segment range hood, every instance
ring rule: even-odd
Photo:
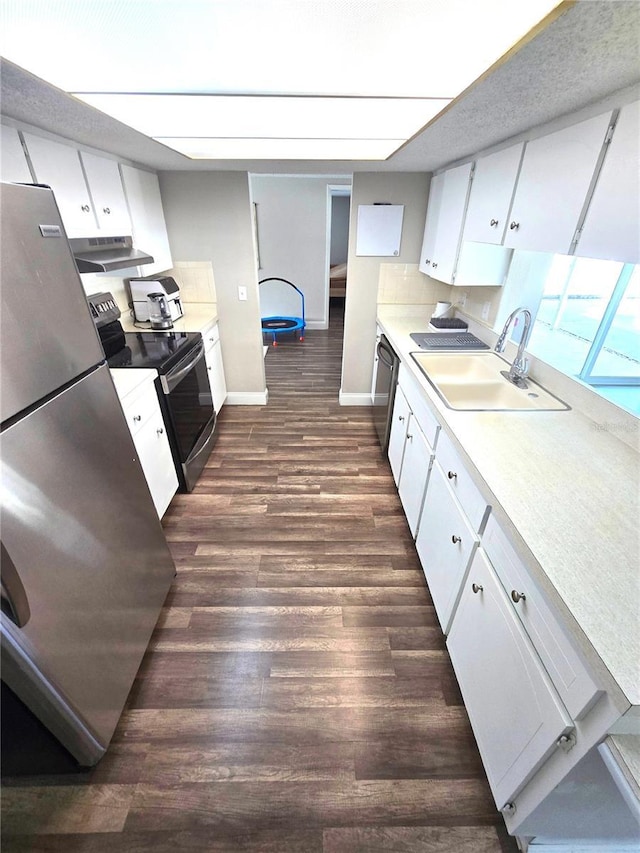
[[[154,259],[151,255],[134,248],[131,236],[111,237],[71,238],[69,242],[79,273],[97,273],[129,268],[153,263]]]

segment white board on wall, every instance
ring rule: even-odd
[[[356,256],[398,256],[400,252],[404,205],[382,204],[358,205],[356,245]]]

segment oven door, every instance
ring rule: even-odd
[[[163,407],[181,490],[191,491],[205,465],[215,440],[215,428],[216,416],[211,400],[211,393],[205,359],[204,344],[201,340],[172,368],[158,379],[163,392],[162,397]]]

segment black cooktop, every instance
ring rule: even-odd
[[[186,354],[202,340],[202,334],[171,331],[150,331],[128,332],[124,334],[124,346],[108,358],[108,364],[110,368],[155,368],[160,373],[165,373],[178,363]]]

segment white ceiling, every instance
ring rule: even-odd
[[[345,174],[355,171],[430,171],[496,144],[523,131],[594,102],[640,80],[640,3],[635,0],[583,0],[561,4],[559,17],[524,40],[512,54],[492,68],[428,126],[388,160],[378,163],[366,160],[206,159],[193,161],[96,110],[41,79],[36,61],[31,58],[29,72],[17,64],[10,44],[2,48],[3,60],[0,102],[5,116],[157,169],[232,169],[274,173]],[[294,15],[282,32],[264,17],[265,0],[189,0],[191,5],[224,8],[235,28],[221,33],[197,28],[197,42],[209,45],[209,62],[220,76],[218,91],[242,91],[244,95],[271,93],[301,94],[336,93],[339,83],[352,94],[420,97],[437,92],[438,66],[457,67],[469,40],[479,42],[497,23],[488,13],[505,0],[330,0],[308,4],[303,0],[274,0]],[[127,75],[122,73],[130,62],[140,71],[143,54],[135,45],[152,46],[153,60],[146,57],[142,67],[148,91],[168,93],[186,59],[185,46],[193,43],[193,25],[179,17],[170,18],[170,40],[152,28],[172,0],[131,0],[111,5],[136,11],[154,9],[157,19],[141,16],[134,27],[116,16],[106,28],[76,39],[69,35],[71,0],[51,0],[47,5],[56,10],[56,28],[38,27],[48,44],[65,44],[62,54],[73,59],[56,83],[74,90],[127,91]],[[455,14],[457,40],[443,55],[437,35],[438,16],[444,9]],[[312,19],[321,38],[312,42],[294,38],[301,19],[296,11],[309,5],[317,11]],[[416,12],[430,6],[433,25],[417,16],[412,27],[397,31],[407,7]],[[3,0],[2,11],[19,6],[22,14],[34,14],[43,2]],[[179,85],[196,92],[202,66],[195,63]],[[383,22],[361,16],[375,6],[396,12]],[[114,62],[114,42],[122,63]],[[36,35],[31,56],[38,56]],[[388,50],[398,42],[403,50]]]

